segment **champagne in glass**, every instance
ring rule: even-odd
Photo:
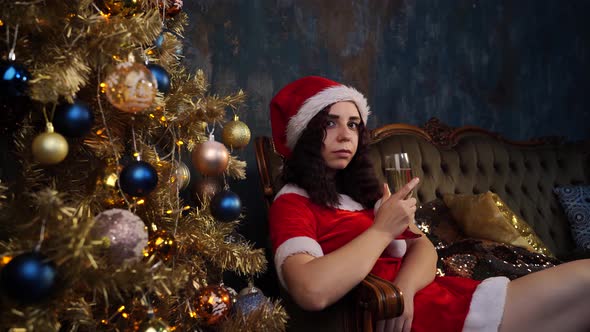
[[[413,177],[413,173],[411,168],[409,159],[407,153],[397,153],[386,157],[385,162],[385,171],[389,187],[391,188],[392,192],[397,192],[410,181],[411,181]],[[408,196],[409,198],[413,193],[412,191]]]
[[[388,184],[392,193],[398,191],[410,181],[413,179],[413,174],[407,153],[396,153],[385,158],[385,171]],[[415,233],[408,227],[400,236],[402,238],[414,238],[419,237],[422,235]],[[404,199],[410,198],[413,194],[412,190]]]

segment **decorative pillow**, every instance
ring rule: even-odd
[[[566,186],[554,188],[554,192],[557,196],[560,203],[565,212],[570,223],[570,228],[574,239],[578,247],[584,249],[590,249],[590,186]]]
[[[489,240],[513,245],[525,248],[535,252],[549,256],[553,256],[549,250],[526,222],[509,209],[496,193],[488,192],[478,195],[446,194],[442,196],[445,203],[449,208],[453,216],[464,233],[469,237]]]
[[[532,252],[523,248],[501,243],[485,240],[469,238],[458,241],[446,247],[438,249],[439,261],[438,260],[439,271],[439,275],[456,276],[464,277],[479,280],[497,276],[504,276],[512,280],[530,273],[560,264],[559,260],[540,254]]]

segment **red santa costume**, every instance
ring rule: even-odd
[[[276,196],[269,213],[270,233],[273,246],[275,264],[281,284],[287,288],[282,275],[282,263],[291,255],[303,253],[316,257],[320,257],[338,249],[365,231],[373,224],[374,209],[367,209],[347,195],[340,194],[338,206],[326,207],[311,202],[305,190],[293,184],[286,184]],[[433,282],[414,295],[414,314],[412,330],[416,332],[439,331],[497,331],[502,317],[508,281],[505,277],[491,278],[481,281],[455,277],[436,277]],[[362,119],[366,125],[369,112],[366,100],[357,90],[323,78],[310,76],[298,80],[286,86],[271,100],[271,118],[275,150],[287,159],[308,123],[319,111],[338,101],[351,101],[355,103]],[[406,238],[403,234],[386,248],[370,272],[393,282],[401,267],[406,249]]]

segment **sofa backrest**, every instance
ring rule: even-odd
[[[437,119],[433,119],[422,128],[400,124],[394,124],[377,129],[372,132],[371,155],[378,177],[385,182],[383,162],[386,156],[396,152],[407,152],[412,165],[414,174],[422,179],[417,192],[417,198],[420,203],[425,203],[440,197],[446,193],[465,194],[478,194],[491,191],[499,195],[510,208],[531,226],[553,253],[559,256],[567,254],[575,248],[568,221],[552,189],[556,186],[590,184],[590,142],[564,143],[556,139],[540,139],[523,142],[515,142],[504,139],[498,135],[476,127],[451,128],[442,124]]]
[[[531,226],[556,256],[566,255],[575,248],[567,219],[552,190],[556,186],[567,185],[590,184],[590,142],[562,143],[556,140],[541,139],[524,142],[513,142],[477,127],[451,128],[432,118],[423,128],[404,124],[391,124],[372,131],[370,153],[378,179],[385,181],[384,159],[394,153],[407,152],[415,175],[422,179],[416,194],[419,203],[425,203],[440,197],[445,193],[476,194],[492,191],[499,195],[508,206]],[[258,160],[258,167],[268,168],[268,177],[260,179],[268,205],[282,185],[280,178],[281,157],[275,153],[266,153],[266,160]],[[273,150],[272,141],[266,137],[257,139],[256,149]]]

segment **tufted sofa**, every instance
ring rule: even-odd
[[[568,220],[552,190],[556,186],[590,184],[590,142],[565,143],[556,138],[538,139],[525,142],[511,142],[497,135],[476,127],[450,128],[436,119],[432,119],[422,128],[399,124],[392,124],[372,131],[371,159],[373,160],[377,176],[384,180],[383,169],[384,156],[396,152],[407,152],[412,163],[414,174],[422,179],[417,195],[418,203],[425,203],[441,197],[444,193],[467,194],[477,194],[491,191],[499,195],[506,204],[529,224],[554,254],[558,257],[567,260],[578,256],[570,230]]]
[[[498,135],[476,127],[451,128],[434,118],[421,127],[404,124],[390,124],[372,131],[370,153],[377,176],[381,181],[385,181],[384,160],[393,153],[407,152],[412,163],[414,175],[422,179],[416,194],[419,204],[430,202],[447,193],[464,194],[477,194],[491,191],[497,194],[512,210],[523,218],[557,257],[564,260],[590,256],[586,253],[577,251],[569,227],[569,223],[552,190],[555,186],[564,185],[590,184],[590,141],[571,143],[566,143],[557,138],[536,139],[524,142],[509,141]],[[322,313],[306,313],[296,308],[285,295],[287,307],[291,316],[291,330],[322,331],[370,331],[376,319],[394,317],[402,312],[404,307],[390,303],[402,299],[395,286],[370,276],[349,295]],[[271,140],[267,137],[258,137],[256,141],[257,159],[263,189],[268,205],[282,184],[278,181],[282,160],[273,150]],[[319,330],[317,321],[322,322]]]

